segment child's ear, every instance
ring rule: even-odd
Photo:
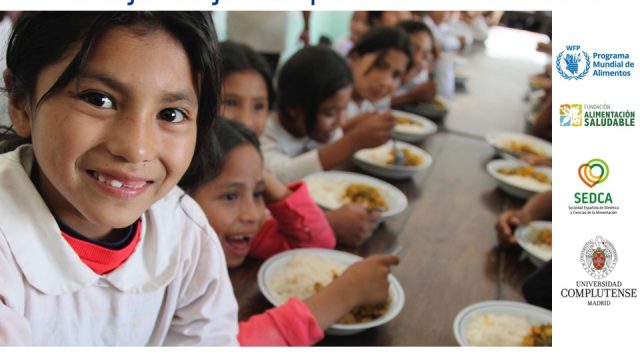
[[[18,95],[9,93],[8,98],[8,112],[14,129],[19,137],[31,137],[31,123],[28,98],[24,95]],[[9,69],[5,69],[3,73],[5,88],[9,89],[13,89],[13,79]]]

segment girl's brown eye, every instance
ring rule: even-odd
[[[79,95],[80,99],[94,106],[102,108],[108,108],[110,109],[115,107],[113,101],[107,95],[97,92],[87,92]]]
[[[162,110],[159,114],[160,119],[174,123],[178,123],[187,120],[187,117],[183,111],[177,109],[169,108],[170,109],[166,109]]]

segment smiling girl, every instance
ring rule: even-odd
[[[217,129],[211,131],[212,136],[217,136],[226,155],[224,163],[219,172],[190,169],[180,184],[202,207],[214,229],[221,239],[228,266],[232,268],[238,267],[249,257],[265,259],[277,253],[294,248],[329,247],[332,238],[326,234],[332,232],[321,211],[315,205],[304,184],[300,182],[279,189],[268,184],[270,180],[264,176],[262,156],[259,150],[259,143],[255,134],[238,122],[222,120]],[[240,324],[238,339],[241,345],[262,346],[268,345],[291,346],[312,345],[324,337],[323,331],[355,306],[382,303],[387,298],[389,286],[387,278],[391,266],[398,263],[397,257],[390,255],[376,255],[354,264],[332,283],[304,301],[293,298],[283,305],[253,317]]]
[[[388,110],[391,104],[391,96],[400,85],[405,74],[411,67],[413,63],[413,56],[411,39],[407,33],[401,29],[388,27],[377,27],[365,34],[349,53],[348,60],[354,75],[354,86],[352,100],[349,104],[346,118],[353,119],[357,115],[373,111],[377,108]],[[344,131],[348,131],[354,124],[351,119]]]
[[[211,16],[206,13],[133,13],[24,13],[17,21],[9,43],[4,79],[9,95],[9,112],[14,131],[3,130],[0,163],[0,270],[0,343],[42,345],[143,345],[236,344],[237,308],[219,242],[198,205],[175,186],[189,166],[200,168],[207,158],[219,159],[218,146],[207,132],[216,114],[219,90],[219,60]]]

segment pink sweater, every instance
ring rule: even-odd
[[[262,227],[253,240],[249,256],[257,258],[266,259],[278,253],[295,248],[334,248],[336,244],[336,239],[323,211],[316,205],[308,191],[306,183],[302,182],[288,183],[288,188],[293,192],[290,196],[278,202],[267,204],[272,216],[266,220]]]
[[[250,256],[265,259],[275,254],[294,248],[334,248],[336,243],[335,235],[331,229],[322,210],[315,204],[308,191],[307,185],[303,182],[298,182],[287,185],[292,192],[288,198],[267,205],[272,215],[264,224],[252,242]],[[319,326],[316,319],[304,302],[296,298],[292,298],[287,303],[254,316],[239,324],[238,340],[241,346],[311,346],[324,338],[323,330]]]

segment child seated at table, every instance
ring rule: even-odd
[[[520,210],[507,210],[500,215],[495,225],[498,236],[499,243],[503,246],[513,247],[518,245],[515,237],[514,230],[517,226],[523,226],[535,220],[551,220],[552,214],[552,191],[548,191],[537,194],[530,198]],[[523,284],[523,294],[527,302],[550,309],[552,305],[551,285],[552,281],[552,264],[550,260],[527,278]]]
[[[280,72],[278,81],[277,114],[269,119],[264,133],[261,139],[266,168],[283,182],[299,180],[310,174],[335,168],[350,158],[356,151],[381,145],[388,141],[395,122],[390,114],[370,114],[366,119],[344,136],[341,126],[345,116],[345,110],[351,98],[353,83],[352,72],[345,60],[332,50],[323,46],[305,47],[290,58],[283,66]]]
[[[413,54],[411,47],[411,38],[406,32],[398,28],[384,27],[377,27],[366,33],[350,52],[347,59],[352,70],[354,81],[352,98],[348,105],[346,117],[347,121],[343,126],[344,131],[349,131],[357,122],[352,121],[365,119],[369,117],[355,117],[361,114],[369,114],[377,109],[388,110],[391,106],[391,97],[400,85],[403,78],[412,65]]]
[[[340,38],[336,41],[334,45],[334,49],[341,55],[346,57],[349,52],[355,43],[357,43],[364,33],[366,33],[370,28],[367,11],[354,11],[350,23],[350,32],[349,36],[344,37]]]
[[[275,92],[272,85],[271,74],[268,64],[261,56],[246,45],[232,42],[223,42],[220,47],[223,66],[222,79],[222,106],[221,111],[223,117],[241,122],[259,136],[263,135],[269,114],[275,100]],[[365,205],[356,203],[348,203],[335,210],[325,211],[325,216],[335,234],[337,242],[343,245],[352,246],[360,245],[371,236],[377,225],[380,212],[368,212]],[[266,170],[264,174],[268,191],[270,186],[285,186]]]
[[[252,131],[235,121],[222,120],[218,126],[210,129],[209,134],[218,138],[225,156],[224,161],[221,165],[212,160],[204,167],[190,167],[180,184],[202,207],[210,223],[220,238],[229,269],[240,266],[247,256],[265,259],[274,254],[293,248],[316,247],[334,247],[331,231],[322,213],[313,203],[304,183],[295,183],[276,191],[267,185],[269,180],[264,178],[263,165],[258,139]],[[323,331],[356,306],[383,303],[388,297],[390,267],[398,263],[397,257],[390,255],[374,255],[351,266],[338,278],[311,297],[303,300],[292,298],[285,304],[253,317],[239,325],[238,342],[246,346],[299,346],[312,345],[323,338]],[[274,216],[267,218],[265,204]]]
[[[429,74],[432,70],[432,62],[437,59],[437,48],[432,34],[430,30],[423,22],[415,21],[403,21],[397,25],[410,35],[413,55],[413,65],[404,76],[402,84],[394,94],[391,100],[391,106],[395,108],[403,105],[430,102],[435,101],[436,91],[435,81],[429,78]]]

